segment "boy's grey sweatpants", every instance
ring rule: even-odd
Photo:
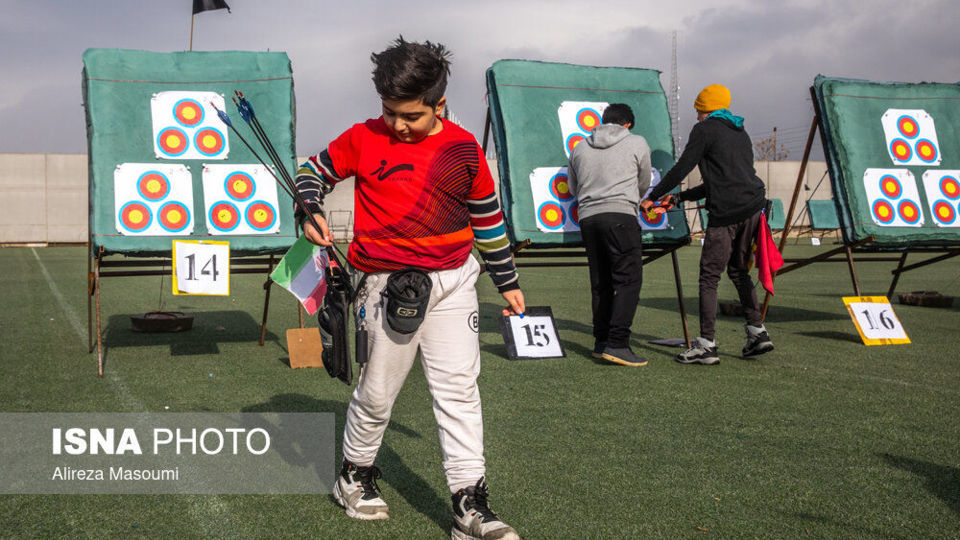
[[[715,326],[718,306],[717,289],[722,272],[726,269],[738,292],[739,298],[744,310],[747,323],[754,326],[761,326],[762,318],[753,282],[750,276],[748,264],[751,256],[751,249],[762,215],[759,211],[745,221],[725,226],[708,226],[701,255],[699,281],[700,336],[711,341],[715,341]]]
[[[418,348],[427,384],[433,398],[433,410],[438,425],[443,467],[451,493],[476,483],[485,473],[481,404],[477,381],[480,370],[480,354],[478,334],[478,302],[475,285],[481,267],[472,255],[460,268],[429,272],[433,285],[425,319],[417,331],[405,336],[389,328],[381,306],[381,295],[390,272],[368,274],[364,292],[358,300],[365,308],[366,329],[369,333],[369,358],[361,374],[347,411],[343,442],[343,457],[360,466],[373,465],[389,421],[393,404],[413,364]]]

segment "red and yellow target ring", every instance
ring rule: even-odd
[[[875,218],[882,224],[889,224],[894,220],[896,215],[891,204],[885,200],[881,199],[874,202],[872,206],[872,211]]]
[[[882,193],[892,199],[898,199],[902,193],[902,186],[899,179],[892,175],[883,175],[880,181],[880,188]]]
[[[891,142],[890,149],[892,155],[896,161],[905,162],[911,160],[912,152],[910,146],[905,140],[897,138]]]
[[[212,205],[208,217],[210,224],[219,231],[224,232],[228,232],[233,230],[239,225],[240,219],[240,213],[236,206],[232,203],[227,201],[221,201]]]
[[[174,106],[174,118],[182,125],[186,127],[195,127],[203,121],[204,117],[204,111],[201,105],[193,99],[186,98],[177,102]]]
[[[565,219],[563,208],[559,204],[551,202],[546,202],[541,205],[538,210],[538,216],[541,223],[547,228],[553,230],[561,228]]]
[[[579,128],[589,133],[593,131],[597,126],[601,124],[601,118],[597,111],[590,108],[584,108],[577,112],[576,118],[577,124]]]
[[[654,213],[654,217],[650,218],[646,212],[641,212],[640,215],[641,218],[644,223],[651,227],[658,227],[663,224],[666,218],[666,213]]]
[[[911,115],[901,115],[897,121],[897,128],[902,135],[908,138],[915,138],[919,133],[919,124]]]
[[[936,161],[938,154],[936,147],[929,139],[920,139],[916,145],[916,154],[923,162],[930,163]]]
[[[199,129],[194,137],[194,144],[197,150],[202,154],[206,156],[215,156],[223,152],[225,145],[225,139],[223,134],[215,128],[209,127]]]
[[[227,175],[225,182],[225,190],[230,197],[238,201],[244,201],[250,199],[254,194],[256,190],[256,185],[252,177],[248,173],[237,171]]]
[[[950,225],[954,223],[956,219],[956,210],[952,204],[944,200],[940,200],[933,204],[933,214],[935,219],[940,223],[946,225]]]
[[[246,218],[251,227],[258,230],[265,230],[273,226],[276,220],[276,212],[272,205],[264,201],[258,201],[251,204],[246,210]]]
[[[168,127],[161,130],[157,138],[157,144],[161,151],[169,156],[179,156],[186,152],[188,148],[188,139],[185,133],[182,129],[175,127]]]
[[[580,225],[579,210],[579,203],[576,203],[571,206],[570,211],[572,221],[578,226]]]
[[[158,220],[161,226],[169,232],[179,232],[185,229],[188,225],[190,221],[190,214],[189,210],[182,202],[172,201],[163,205],[158,212]]]
[[[568,153],[572,153],[577,144],[581,142],[585,139],[584,135],[580,133],[576,133],[569,135],[566,141],[566,148]]]
[[[564,201],[572,199],[573,195],[570,189],[568,182],[569,181],[568,176],[564,173],[557,173],[551,180],[551,184],[550,189],[552,194],[559,200]]]
[[[148,228],[152,221],[152,215],[149,208],[145,204],[135,201],[122,205],[119,214],[121,225],[130,232],[141,232]]]
[[[159,201],[166,197],[169,193],[170,186],[169,181],[163,173],[156,171],[147,171],[141,175],[138,181],[138,192],[144,198],[151,201]]]
[[[942,194],[952,200],[960,199],[960,182],[957,178],[947,175],[946,175],[941,178],[939,186]]]
[[[903,200],[898,205],[898,213],[900,218],[906,223],[911,225],[917,223],[920,219],[921,215],[920,210],[915,202],[908,200]]]

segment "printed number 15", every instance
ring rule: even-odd
[[[542,324],[533,326],[531,331],[531,325],[528,324],[521,327],[526,333],[528,342],[527,341],[527,346],[533,346],[542,347],[547,345],[551,342],[548,334],[542,332],[546,326]],[[542,337],[546,342],[541,343],[539,339],[534,339]]]

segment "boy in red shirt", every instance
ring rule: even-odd
[[[445,474],[452,497],[454,521],[453,539],[518,539],[516,532],[496,516],[487,505],[480,397],[477,384],[480,366],[476,280],[481,268],[470,252],[475,243],[490,275],[507,302],[504,315],[522,314],[524,303],[491,174],[475,137],[456,125],[440,119],[446,102],[444,95],[449,67],[448,52],[440,44],[407,42],[400,38],[387,50],[372,55],[374,84],[382,101],[382,116],[353,126],[299,168],[296,181],[321,230],[305,222],[303,231],[309,240],[325,247],[333,244],[322,210],[323,197],[342,179],[355,176],[355,232],[346,257],[351,266],[367,274],[355,306],[369,335],[369,354],[348,408],[343,441],[344,460],[333,495],[349,516],[359,519],[386,519],[389,512],[375,481],[382,475],[374,463],[395,400],[419,350],[438,425]],[[415,267],[426,272],[432,285],[423,321],[414,332],[406,334],[394,330],[387,319],[383,294],[391,272]]]

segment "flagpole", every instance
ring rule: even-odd
[[[195,14],[191,15],[190,36],[190,43],[189,50],[192,51],[193,34],[194,24],[194,20]]]

